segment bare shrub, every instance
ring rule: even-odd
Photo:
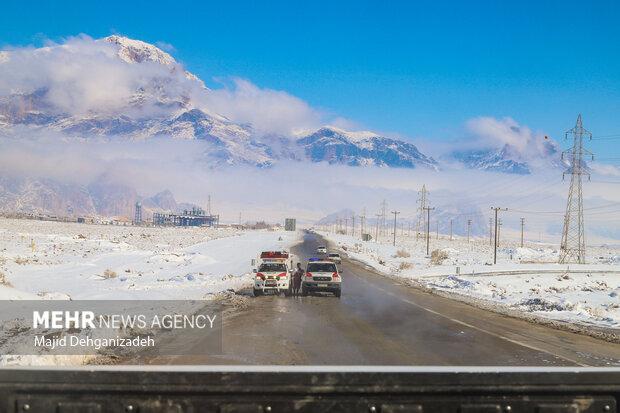
[[[406,270],[412,268],[413,266],[413,264],[409,262],[401,261],[398,268],[400,272],[401,271]]]
[[[400,249],[396,251],[395,257],[400,258],[408,258],[412,255],[409,252],[403,249]]]
[[[431,263],[434,265],[441,265],[445,259],[446,260],[448,257],[448,253],[442,250],[433,250],[431,253]]]
[[[24,265],[28,263],[29,263],[29,259],[20,257],[19,256],[14,259],[14,262],[19,265]]]
[[[103,278],[108,279],[115,278],[117,277],[117,273],[110,269],[106,269],[103,274]]]
[[[0,285],[3,285],[8,287],[12,287],[12,284],[6,279],[6,275],[2,272],[0,272]]]

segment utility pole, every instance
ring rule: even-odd
[[[348,235],[348,220],[349,222],[348,218],[345,218],[345,235]]]
[[[380,212],[379,214],[375,214],[376,218],[375,238],[375,242],[378,242],[379,240],[379,229],[380,217],[382,217],[382,215]]]
[[[436,240],[440,239],[439,238],[439,223],[437,219],[436,224]]]
[[[502,219],[500,217],[498,221],[498,225],[497,232],[498,230],[497,236],[498,242],[497,240],[497,244],[498,248],[500,246],[501,238],[501,229],[503,225]]]
[[[395,246],[396,236],[396,235],[397,215],[401,213],[398,211],[392,211],[392,212],[394,215],[394,220],[393,237],[393,246]]]
[[[583,209],[582,174],[590,178],[590,175],[583,159],[584,155],[589,155],[594,158],[593,154],[583,147],[583,141],[584,137],[592,140],[592,134],[583,127],[581,114],[579,114],[576,123],[575,127],[565,133],[565,139],[572,135],[573,139],[573,143],[572,147],[562,153],[562,160],[567,153],[570,160],[569,168],[563,173],[563,179],[566,174],[570,174],[571,178],[564,221],[563,231],[560,249],[559,263],[566,263],[573,262],[581,264],[585,264],[585,251],[586,247],[585,243]]]
[[[434,207],[432,208],[428,207],[424,207],[424,211],[426,211],[426,251],[427,257],[430,253],[429,254],[430,244],[430,232],[429,234],[430,228],[430,211],[435,209]]]
[[[507,211],[507,208],[493,207],[490,209],[494,210],[495,218],[494,225],[495,223],[495,229],[494,234],[495,232],[494,253],[494,264],[498,263],[497,262],[497,257],[498,237],[498,212],[501,211]]]
[[[212,215],[211,206],[211,195],[208,195],[207,212],[210,217]]]
[[[521,240],[520,245],[522,249],[524,246],[524,226],[525,218],[523,217],[520,218],[521,224]]]
[[[468,245],[470,241],[471,227],[472,221],[473,220],[469,219],[467,221],[467,239]]]
[[[354,238],[355,234],[355,216],[353,213],[352,218],[352,235]]]
[[[451,217],[450,222],[450,241],[454,240],[453,239],[453,220]]]
[[[493,219],[491,216],[489,219],[489,245],[493,245]]]
[[[360,221],[361,231],[360,236],[363,240],[364,232],[364,227],[366,215],[366,210],[364,207],[362,214],[361,216],[360,214]]]

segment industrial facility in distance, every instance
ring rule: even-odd
[[[192,210],[186,210],[179,214],[173,213],[153,213],[152,224],[158,226],[207,226],[211,227],[219,225],[219,215],[215,215],[207,214],[202,208],[192,208]]]

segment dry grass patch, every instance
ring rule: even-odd
[[[409,269],[413,267],[413,264],[409,262],[402,261],[402,263],[401,261],[398,268],[400,272],[401,271]]]
[[[106,279],[116,278],[117,277],[117,273],[114,271],[110,269],[106,269],[103,274],[103,278]]]
[[[31,261],[27,258],[23,258],[18,256],[14,260],[15,263],[19,265],[25,265],[29,263]]]
[[[0,285],[3,285],[9,287],[13,287],[11,283],[7,280],[6,275],[2,272],[0,272]]]
[[[434,265],[441,265],[445,259],[446,260],[448,256],[447,252],[440,250],[433,250],[431,253],[431,263]]]

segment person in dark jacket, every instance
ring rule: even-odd
[[[293,275],[293,295],[295,296],[299,296],[301,285],[302,279],[304,274],[304,270],[301,267],[301,263],[297,263],[297,268]]]

